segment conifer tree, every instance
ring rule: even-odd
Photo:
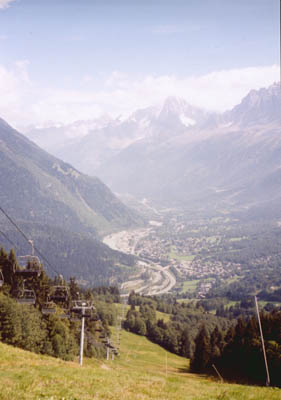
[[[208,367],[211,355],[210,342],[205,326],[206,325],[202,325],[202,327],[199,332],[195,340],[195,349],[193,357],[191,361],[190,367],[193,372],[206,372],[206,371]]]

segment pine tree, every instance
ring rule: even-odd
[[[204,324],[202,327],[199,332],[195,340],[195,351],[190,365],[191,371],[196,372],[205,372],[207,371],[211,356],[210,341]]]

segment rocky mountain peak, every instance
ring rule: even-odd
[[[234,107],[231,111],[226,113],[227,118],[233,122],[246,125],[255,123],[270,123],[273,121],[281,121],[281,100],[280,81],[267,88],[262,88],[258,90],[252,90],[242,99],[241,103]]]

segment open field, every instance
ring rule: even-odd
[[[79,367],[78,362],[66,362],[56,359],[31,353],[0,343],[0,400],[7,400],[119,400],[146,400],[150,399],[159,400],[251,400],[279,400],[281,393],[279,389],[229,384],[224,384],[208,378],[188,373],[188,360],[169,353],[158,346],[149,342],[146,338],[122,331],[120,357],[112,361],[86,359],[83,368]]]
[[[188,291],[188,292],[192,292],[195,291],[196,288],[198,283],[201,280],[197,279],[192,279],[194,280],[189,280],[184,282],[183,287],[181,291],[181,293],[184,293]]]
[[[180,261],[191,261],[196,257],[193,255],[186,255],[177,253],[175,247],[173,246],[169,254],[168,255],[170,259],[174,259]]]

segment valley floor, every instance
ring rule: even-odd
[[[160,264],[145,257],[141,257],[139,253],[136,249],[137,246],[141,240],[149,236],[152,228],[142,228],[134,230],[123,231],[106,236],[103,241],[106,244],[114,250],[118,250],[128,254],[132,254],[140,257],[140,261],[137,262],[138,271],[139,271],[137,275],[121,285],[121,291],[124,295],[128,295],[133,290],[137,293],[148,295],[158,295],[169,292],[176,284],[176,279],[170,269],[170,265],[167,265],[164,269]]]
[[[78,362],[66,362],[56,359],[31,353],[5,345],[0,342],[0,400],[120,400],[149,400],[237,400],[279,400],[281,396],[281,389],[225,384],[202,376],[190,374],[188,370],[188,360],[167,352],[158,346],[149,342],[146,338],[122,331],[120,357],[112,361],[86,359],[83,368],[79,367]]]

